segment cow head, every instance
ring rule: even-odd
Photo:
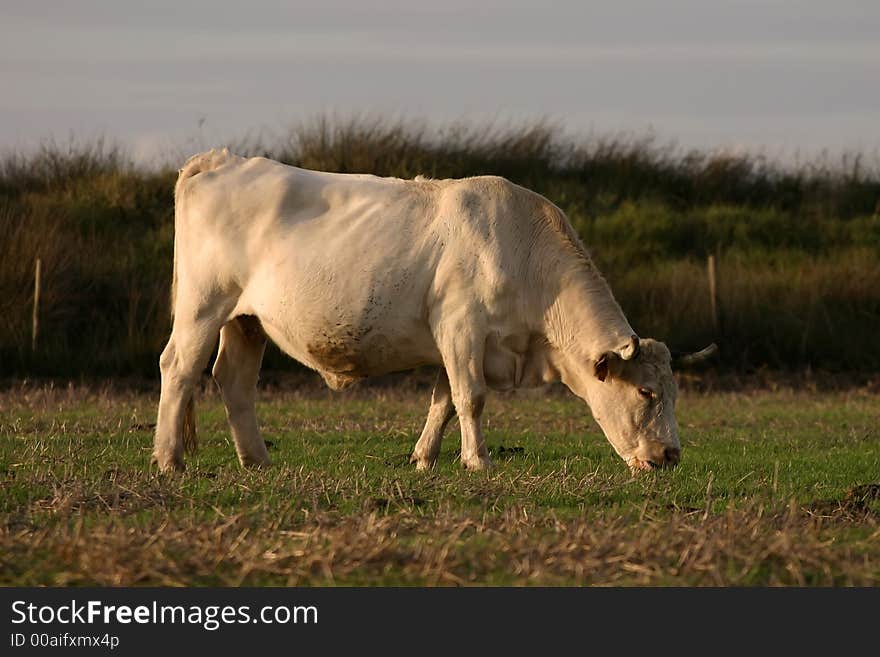
[[[649,339],[640,340],[634,335],[631,340],[617,349],[606,352],[568,372],[566,384],[587,402],[597,422],[616,451],[633,470],[639,470],[673,466],[678,463],[681,453],[675,414],[677,388],[672,372],[670,351],[663,343]]]

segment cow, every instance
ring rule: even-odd
[[[222,148],[192,156],[180,171],[175,187],[174,245],[171,336],[160,357],[161,388],[152,459],[163,472],[184,469],[184,452],[195,450],[194,391],[220,336],[212,373],[222,397],[240,463],[246,467],[271,464],[255,412],[256,385],[267,339],[322,377],[331,389],[341,389],[365,377],[427,366],[439,366],[426,422],[410,458],[418,469],[435,465],[446,425],[457,413],[461,432],[461,465],[474,471],[492,467],[480,423],[487,391],[537,387],[559,380],[586,403],[615,451],[634,470],[674,466],[681,454],[675,415],[676,389],[669,350],[662,342],[638,338],[563,212],[546,198],[498,176],[481,176],[462,179],[404,179],[306,170],[259,157],[245,158]]]

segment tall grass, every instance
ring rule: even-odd
[[[135,169],[119,147],[97,143],[64,147],[51,144],[32,156],[9,155],[0,165],[0,239],[4,256],[0,261],[0,363],[4,374],[152,373],[156,346],[160,343],[168,327],[168,282],[170,278],[173,232],[172,188],[175,172],[149,172]],[[31,320],[35,258],[42,260],[42,285],[40,309],[40,333],[36,352],[31,352]]]
[[[715,340],[722,346],[722,364],[742,371],[761,366],[775,368],[812,367],[834,371],[877,371],[880,367],[880,350],[877,346],[877,332],[880,327],[880,262],[877,249],[853,248],[818,257],[792,250],[768,253],[733,251],[724,254],[717,263],[718,281],[719,329],[714,330],[705,262],[693,259],[651,262],[622,270],[612,270],[611,283],[633,326],[642,334],[660,336],[679,348],[703,345]]]
[[[651,138],[609,137],[573,140],[549,123],[497,126],[459,123],[435,129],[423,123],[363,118],[342,121],[319,116],[269,143],[251,139],[235,148],[313,169],[401,176],[459,177],[490,173],[504,176],[544,194],[564,209],[591,251],[637,331],[662,338],[675,348],[692,348],[713,339],[721,342],[724,366],[742,369],[761,367],[877,371],[880,364],[880,206],[880,169],[857,156],[785,167],[758,156],[687,151]],[[156,360],[169,331],[168,303],[173,235],[173,169],[151,170],[134,166],[122,148],[100,141],[90,143],[48,144],[28,156],[12,153],[0,158],[0,375],[157,374]],[[34,259],[43,262],[41,332],[37,350],[31,353],[30,340]],[[718,257],[721,328],[712,329],[704,261],[709,253]],[[290,367],[290,362],[271,351],[267,367]]]
[[[558,126],[542,121],[518,125],[487,125],[459,123],[433,129],[423,123],[369,118],[334,120],[324,116],[292,127],[288,135],[267,146],[254,141],[244,146],[252,152],[262,152],[284,162],[313,169],[410,177],[421,174],[437,177],[460,177],[484,174],[498,174],[552,196],[563,205],[573,206],[587,214],[603,214],[630,200],[658,199],[676,209],[715,204],[774,208],[807,216],[848,218],[877,212],[880,201],[880,158],[868,162],[863,154],[848,154],[835,161],[827,157],[788,167],[758,155],[686,150],[652,136],[611,135],[581,139],[567,138]]]

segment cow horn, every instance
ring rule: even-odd
[[[640,349],[640,344],[638,336],[632,335],[629,342],[621,348],[618,353],[623,360],[633,360],[639,355]]]
[[[675,365],[679,367],[686,367],[698,364],[707,360],[716,354],[719,350],[717,344],[713,343],[703,349],[693,353],[683,354],[676,354],[674,358]]]

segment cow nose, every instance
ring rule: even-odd
[[[671,447],[667,447],[664,451],[664,455],[665,463],[669,465],[669,466],[673,466],[679,463],[681,455],[681,451],[679,448]]]

